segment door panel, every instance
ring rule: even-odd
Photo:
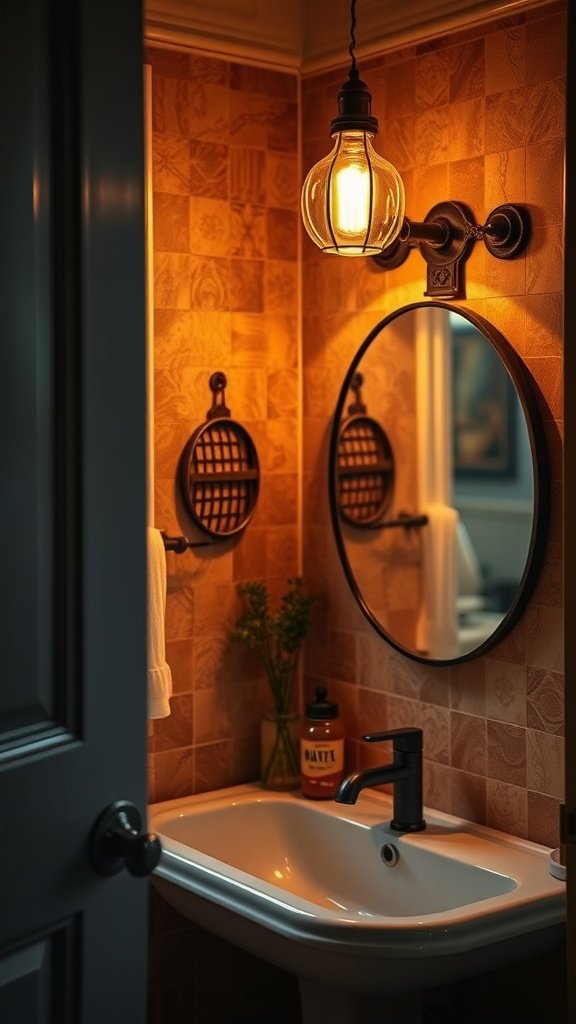
[[[141,9],[138,1],[25,0],[0,5],[0,78],[6,145],[1,165],[0,220],[3,229],[0,250],[0,380],[2,495],[0,506],[0,610],[3,640],[0,698],[0,1018],[4,1024],[44,1021],[84,1023],[120,1019],[141,1024],[145,1017],[146,881],[121,873],[109,879],[96,875],[89,857],[89,832],[103,809],[120,798],[132,801],[144,812],[146,804],[145,349]]]
[[[72,921],[16,950],[5,954],[0,962],[0,1019],[4,1021],[29,1021],[35,1024],[71,1024],[78,1019],[78,1002],[75,995],[74,979],[79,967],[75,953],[77,947],[76,924]]]

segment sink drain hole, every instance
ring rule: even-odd
[[[389,867],[395,866],[399,860],[399,851],[392,843],[387,843],[382,846],[380,853],[381,858],[385,865]]]

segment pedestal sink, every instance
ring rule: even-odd
[[[152,880],[170,904],[199,925],[298,976],[304,1024],[330,1018],[331,1024],[373,1024],[399,1012],[403,1024],[420,1021],[419,992],[541,953],[561,940],[565,915],[565,884],[549,874],[547,848],[426,808],[427,830],[409,835],[390,831],[391,800],[379,792],[365,791],[354,806],[310,801],[296,794],[269,793],[255,783],[150,806],[149,827],[160,835],[164,852]]]

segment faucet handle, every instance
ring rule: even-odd
[[[366,734],[361,738],[367,742],[378,742],[388,740],[392,740],[394,749],[406,753],[422,751],[423,745],[423,733],[422,729],[414,727],[406,727],[375,733]]]

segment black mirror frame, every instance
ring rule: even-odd
[[[349,586],[365,617],[379,635],[405,656],[423,664],[437,666],[450,666],[462,663],[487,654],[507,635],[520,618],[532,593],[540,572],[548,538],[550,495],[547,447],[542,420],[536,397],[536,385],[520,358],[505,337],[488,320],[466,308],[439,301],[421,301],[401,307],[378,322],[362,343],[345,376],[332,421],[329,454],[329,500],[332,525],[340,560]],[[525,416],[532,458],[534,481],[534,506],[531,537],[523,574],[513,600],[502,621],[490,636],[477,647],[453,659],[432,659],[416,653],[400,644],[390,636],[366,604],[351,568],[345,549],[338,506],[337,465],[338,435],[354,375],[358,371],[360,362],[372,343],[384,329],[402,315],[417,309],[429,307],[440,308],[460,315],[480,331],[493,346],[509,373]]]

